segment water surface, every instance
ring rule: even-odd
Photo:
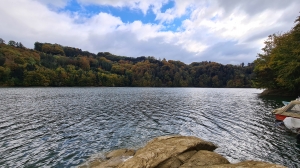
[[[0,88],[0,167],[73,167],[83,162],[92,155],[101,152],[105,152],[120,148],[137,148],[142,146],[149,140],[157,136],[177,134],[196,136],[214,143],[220,147],[215,151],[224,156],[231,162],[237,162],[245,160],[258,160],[276,163],[291,167],[297,167],[300,163],[300,150],[296,142],[295,135],[274,126],[275,120],[271,110],[282,106],[281,101],[287,99],[271,97],[262,98],[257,95],[262,90],[252,89],[224,89],[192,88]]]

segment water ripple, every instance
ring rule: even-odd
[[[297,167],[300,163],[300,149],[295,139],[295,135],[284,130],[279,129],[274,126],[274,116],[269,112],[273,109],[281,106],[281,100],[277,98],[261,98],[256,95],[262,91],[254,89],[208,89],[186,88],[0,88],[0,167],[74,167],[83,162],[89,157],[99,152],[104,152],[119,148],[139,148],[152,138],[163,135],[179,134],[196,136],[212,142],[220,146],[216,151],[232,162],[236,162],[244,160],[259,160],[282,164],[288,167]]]

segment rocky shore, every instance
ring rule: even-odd
[[[284,168],[284,166],[274,164],[265,162],[257,161],[244,161],[236,164],[232,164],[224,157],[214,152],[213,151],[218,147],[212,143],[193,136],[179,136],[166,136],[158,137],[152,140],[146,144],[146,146],[136,151],[131,149],[121,149],[112,151],[106,154],[106,158],[102,159],[98,159],[90,161],[78,166],[78,168],[251,168]]]

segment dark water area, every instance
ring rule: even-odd
[[[215,151],[224,156],[233,163],[245,160],[258,160],[281,164],[288,167],[298,167],[300,163],[300,148],[296,141],[296,135],[275,126],[275,120],[271,112],[274,108],[282,107],[281,101],[291,99],[276,97],[258,97],[262,90],[252,89],[224,89],[192,88],[0,88],[0,167],[74,167],[86,161],[90,156],[120,148],[139,148],[152,138],[159,136],[176,134],[197,136],[205,140],[213,142],[220,147]]]

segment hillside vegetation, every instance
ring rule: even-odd
[[[265,93],[268,94],[281,95],[300,96],[300,17],[299,15],[295,22],[295,26],[289,31],[285,33],[277,34],[270,35],[265,42],[265,47],[262,49],[263,53],[259,54],[257,59],[255,61],[255,71],[254,87],[266,89]]]
[[[10,41],[6,44],[4,40],[0,38],[0,86],[128,86],[151,87],[251,87],[251,79],[253,76],[254,65],[249,63],[246,67],[243,62],[241,65],[224,65],[214,62],[195,62],[188,65],[182,62],[178,61],[162,59],[157,59],[151,56],[142,56],[137,58],[114,55],[108,52],[100,52],[96,54],[76,48],[55,44],[35,42],[34,49],[28,49],[23,46],[21,42]]]

